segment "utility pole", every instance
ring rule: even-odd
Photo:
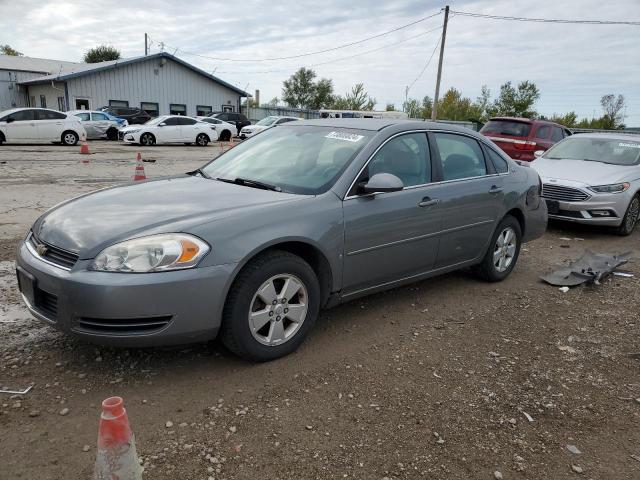
[[[405,89],[405,101],[403,106],[403,110],[406,114],[406,109],[408,105],[408,98],[409,86],[406,86]]]
[[[432,111],[431,120],[434,121],[437,119],[437,107],[439,96],[443,59],[448,21],[449,11],[449,6],[447,5],[444,10],[445,10],[443,28],[439,58],[438,70],[437,77],[436,87],[433,106]]]
[[[146,32],[144,35],[145,50],[144,48],[145,54],[146,57],[148,54],[148,35]]]

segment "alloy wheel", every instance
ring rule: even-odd
[[[626,222],[626,227],[627,231],[631,232],[634,228],[640,214],[640,200],[638,197],[634,197],[631,202],[627,215]]]
[[[511,266],[516,252],[517,242],[517,237],[515,231],[510,227],[506,227],[497,238],[494,248],[493,259],[493,263],[496,271],[501,273],[507,270]]]
[[[264,345],[269,346],[281,345],[295,336],[305,320],[308,312],[308,296],[307,289],[302,281],[296,276],[289,274],[279,274],[268,279],[259,287],[252,300],[248,320],[251,333],[255,340]]]
[[[76,142],[77,142],[76,137],[73,133],[68,133],[64,135],[64,141],[66,145],[74,146]]]

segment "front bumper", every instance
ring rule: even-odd
[[[129,347],[141,347],[189,343],[209,340],[215,337],[219,328],[225,299],[236,265],[232,264],[198,268],[179,271],[136,274],[97,272],[87,270],[90,260],[81,260],[69,271],[47,263],[30,252],[23,242],[18,249],[17,268],[20,273],[20,283],[31,277],[34,281],[33,291],[22,286],[24,300],[33,315],[62,331],[95,343]]]
[[[604,195],[597,195],[585,201],[577,202],[558,201],[549,199],[545,199],[547,202],[549,210],[549,218],[571,222],[593,225],[609,226],[616,227],[621,225],[628,204],[628,200],[624,194],[608,194]],[[606,211],[606,216],[602,214]]]

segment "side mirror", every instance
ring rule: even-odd
[[[546,151],[541,150],[538,150],[534,151],[534,156],[537,158],[541,157],[545,152]]]
[[[161,123],[157,126],[161,127],[166,126],[166,123],[164,122]]]
[[[369,181],[359,187],[359,190],[364,193],[382,193],[399,191],[404,188],[403,182],[399,178],[392,174],[388,173],[379,173],[372,176]]]

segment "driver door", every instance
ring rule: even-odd
[[[343,203],[345,231],[343,289],[345,296],[368,290],[384,284],[418,275],[433,269],[437,257],[442,220],[437,195],[438,186],[431,185],[432,173],[431,157],[426,132],[405,133],[394,137],[384,144],[371,159],[354,184]],[[373,194],[360,194],[357,188],[358,183],[365,182],[376,173],[391,173],[402,180],[404,187],[401,191]]]
[[[179,117],[169,117],[162,123],[166,124],[163,126],[159,126],[157,130],[158,136],[158,140],[165,143],[173,143],[182,142],[181,128],[179,124]]]

